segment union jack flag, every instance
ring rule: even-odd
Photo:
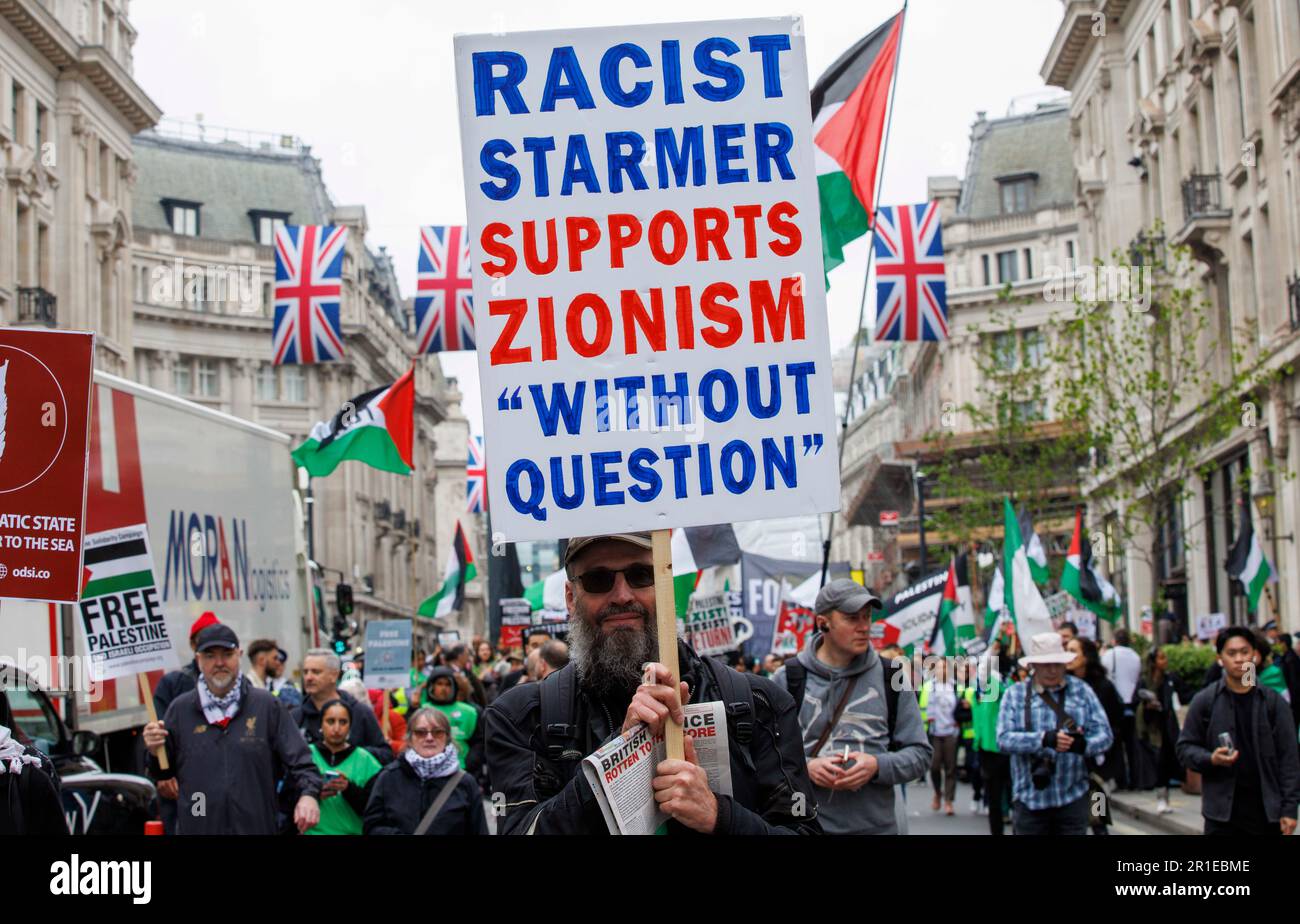
[[[467,509],[469,513],[483,513],[487,507],[486,493],[486,467],[481,436],[470,436],[468,443],[467,482]]]
[[[420,229],[420,246],[415,304],[418,356],[441,351],[475,350],[475,331],[472,302],[472,283],[468,239],[463,226],[425,226]]]
[[[877,266],[877,341],[900,341],[945,340],[948,336],[944,255],[941,236],[941,217],[938,202],[879,208],[874,236],[874,250]]]
[[[275,234],[276,278],[274,300],[273,352],[275,364],[307,364],[341,360],[345,354],[340,327],[341,273],[347,229],[343,227],[310,225],[286,226],[277,227]]]

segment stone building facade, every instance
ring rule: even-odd
[[[300,443],[315,422],[333,417],[347,400],[398,378],[410,364],[414,346],[410,308],[401,297],[391,258],[368,248],[365,207],[333,204],[323,181],[319,162],[297,138],[225,133],[198,125],[167,125],[135,138],[138,183],[134,203],[134,263],[131,280],[135,317],[133,364],[136,378],[144,384],[285,432]],[[455,381],[445,378],[436,355],[416,361],[415,472],[409,476],[377,471],[359,463],[344,463],[331,476],[312,480],[315,559],[322,566],[328,601],[340,580],[353,584],[357,620],[407,617],[439,587],[456,520],[460,519],[472,544],[478,545],[476,518],[465,514],[465,477],[468,431]],[[338,224],[350,230],[344,256],[341,319],[346,358],[343,362],[276,366],[271,362],[275,228],[280,224]],[[436,629],[459,629],[465,639],[483,627],[481,579],[470,586],[465,610],[444,627],[417,618],[419,641],[430,646]]]
[[[1069,0],[1041,71],[1048,83],[1070,91],[1070,138],[1074,156],[1081,260],[1110,262],[1145,234],[1191,248],[1195,261],[1189,285],[1198,286],[1213,307],[1218,349],[1239,348],[1249,362],[1260,358],[1272,369],[1296,369],[1300,353],[1300,6],[1289,0]],[[1107,548],[1113,580],[1133,603],[1128,615],[1153,598],[1157,581],[1170,603],[1170,630],[1186,631],[1197,616],[1221,611],[1238,624],[1278,618],[1290,630],[1300,627],[1300,541],[1300,479],[1281,475],[1300,472],[1300,380],[1287,372],[1229,437],[1206,449],[1185,501],[1170,503],[1165,536],[1145,535],[1134,541],[1156,558],[1155,575],[1133,548]],[[1228,579],[1223,562],[1247,515],[1280,579],[1259,614],[1250,618],[1240,588]],[[1105,514],[1093,527],[1106,532]]]
[[[847,559],[879,590],[888,593],[919,576],[921,543],[916,501],[918,471],[925,482],[927,512],[965,500],[936,496],[933,467],[943,453],[955,451],[977,455],[994,441],[963,409],[984,402],[981,378],[992,354],[1011,369],[1024,362],[1042,366],[1047,361],[1047,321],[1066,306],[1047,299],[1048,282],[1072,270],[1078,258],[1068,107],[1062,102],[1039,105],[1030,111],[991,119],[981,112],[972,126],[966,177],[931,177],[926,197],[940,204],[945,253],[949,340],[942,342],[872,345],[862,350],[852,396],[854,408],[846,440],[843,472],[845,528],[835,530],[831,557]],[[1066,551],[1073,523],[1068,511],[1077,498],[1077,483],[1065,478],[1051,502],[1060,515],[1035,522],[1040,535],[1061,555]],[[978,537],[948,536],[930,530],[926,537],[926,571],[942,567],[947,553],[973,538],[991,550],[1001,545],[1000,528]],[[1038,422],[1030,427],[1036,438],[1050,439],[1056,424],[1052,406],[1022,409]],[[881,511],[899,511],[898,526],[880,526]]]
[[[118,375],[130,375],[133,319],[130,292],[132,193],[135,177],[131,136],[154,125],[162,113],[132,77],[132,46],[137,35],[129,22],[127,0],[2,0],[0,8],[0,325],[64,327],[98,332],[96,366]]]

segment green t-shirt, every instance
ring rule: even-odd
[[[326,835],[361,835],[363,827],[362,820],[341,793],[332,797],[320,799],[320,821],[316,826],[308,830],[307,834]],[[382,768],[378,760],[365,749],[357,747],[340,763],[332,767],[327,762],[316,744],[311,744],[310,749],[313,761],[322,775],[332,770],[340,773],[349,780],[349,785],[364,788]]]

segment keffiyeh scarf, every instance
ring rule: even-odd
[[[13,738],[9,728],[0,725],[0,774],[8,773],[21,774],[24,764],[40,767],[41,763],[39,758],[26,752],[26,748]]]
[[[432,757],[425,758],[417,754],[414,748],[409,748],[404,752],[405,758],[422,780],[426,780],[448,776],[455,772],[459,769],[459,760],[457,748],[454,743],[449,742],[443,752]]]
[[[197,683],[200,704],[206,720],[211,724],[225,725],[236,713],[240,704],[242,685],[242,673],[238,673],[229,692],[221,697],[216,697],[209,688],[204,677],[200,674]]]

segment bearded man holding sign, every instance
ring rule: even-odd
[[[594,793],[579,770],[582,758],[610,740],[644,722],[654,735],[662,732],[668,719],[683,722],[682,704],[720,701],[728,705],[729,750],[734,796],[712,793],[689,738],[685,741],[685,759],[660,761],[653,782],[656,801],[670,817],[668,832],[689,830],[716,834],[821,833],[813,788],[807,774],[793,698],[768,679],[729,670],[719,659],[698,657],[684,642],[677,643],[681,680],[655,659],[659,646],[650,533],[629,533],[571,539],[565,552],[566,602],[570,616],[570,664],[539,682],[516,686],[499,697],[486,712],[487,761],[493,791],[505,794],[505,815],[500,822],[501,833],[590,834],[608,832]]]

